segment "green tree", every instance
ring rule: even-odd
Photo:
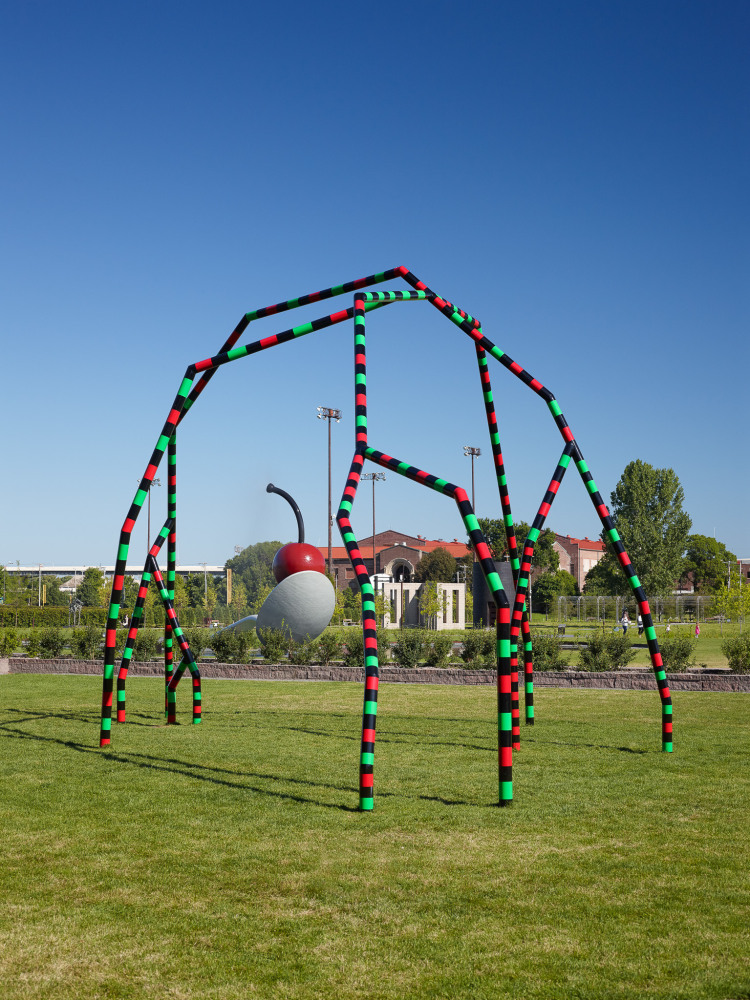
[[[505,523],[500,519],[478,518],[479,525],[495,560],[502,561],[508,550]],[[534,548],[533,565],[537,570],[555,572],[559,566],[559,557],[553,547],[556,539],[553,531],[545,529],[538,538]],[[519,559],[530,530],[530,525],[524,521],[519,521],[515,526],[516,541]]]
[[[692,573],[695,591],[701,594],[710,594],[725,586],[728,578],[727,563],[735,564],[737,560],[735,555],[728,550],[724,544],[709,536],[698,534],[691,534],[688,538],[682,573]]]
[[[76,596],[79,601],[86,607],[100,607],[105,605],[108,595],[105,594],[106,587],[103,575],[99,569],[95,567],[88,567],[84,572],[82,580],[77,589]]]
[[[551,610],[558,597],[564,595],[575,595],[577,591],[576,581],[572,574],[564,570],[558,570],[554,572],[543,573],[532,586],[532,598],[534,607],[538,610],[543,609],[547,611]]]
[[[246,588],[241,580],[233,581],[231,607],[233,615],[237,620],[245,615],[247,607],[247,599]]]
[[[46,587],[46,606],[66,607],[70,604],[70,599],[68,594],[61,592],[60,586],[63,581],[59,578],[54,576],[44,578],[44,584]]]
[[[750,616],[750,582],[735,571],[727,583],[716,591],[712,605],[712,613],[723,616],[733,621]]]
[[[414,575],[417,582],[435,581],[442,582],[450,582],[454,580],[457,572],[455,559],[445,548],[439,547],[431,552],[425,554],[418,563]]]
[[[437,581],[427,581],[420,590],[419,597],[419,607],[421,615],[427,620],[427,627],[431,629],[436,629],[438,615],[442,614],[442,601]]]
[[[133,610],[138,593],[140,581],[129,575],[125,575],[123,583],[123,594],[122,607]]]
[[[628,464],[611,496],[611,513],[613,521],[646,594],[650,597],[669,595],[679,578],[692,521],[683,508],[684,492],[673,469],[658,469],[639,459]],[[585,593],[629,594],[630,587],[605,531],[600,535],[607,546],[606,556],[587,575]]]
[[[260,588],[265,585],[272,588],[277,584],[271,568],[275,554],[282,547],[282,543],[277,540],[257,543],[247,547],[240,553],[226,562],[226,567],[233,569],[233,585],[239,579],[245,586],[248,605],[253,606],[256,602]]]

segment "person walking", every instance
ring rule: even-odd
[[[637,616],[637,622],[638,636],[642,635],[644,628],[641,614],[639,613]]]
[[[700,626],[698,622],[696,620],[695,631],[695,638],[697,639],[700,635]]]
[[[630,622],[627,610],[626,609],[623,613],[621,620],[621,623],[623,631],[623,635],[626,635]]]

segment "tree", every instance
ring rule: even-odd
[[[716,590],[714,599],[712,603],[712,612],[734,621],[747,618],[750,614],[750,582],[739,574],[735,563],[734,571],[729,578]]]
[[[559,570],[542,574],[532,586],[532,599],[535,608],[549,611],[558,597],[564,595],[575,595],[577,591],[576,581],[572,574],[564,570]]]
[[[640,459],[628,464],[611,496],[611,516],[644,590],[649,597],[671,594],[680,575],[692,521],[683,509],[684,493],[677,476],[671,468],[657,469]],[[588,575],[584,589],[585,593],[629,594],[630,588],[605,530],[601,536],[607,547],[606,555]]]
[[[277,584],[271,568],[275,554],[282,547],[282,543],[277,541],[269,541],[256,543],[247,547],[239,554],[226,562],[226,567],[233,570],[233,585],[239,579],[245,586],[247,604],[253,607],[256,603],[260,589],[265,585],[272,588]]]
[[[508,550],[505,524],[502,519],[478,518],[479,525],[495,560],[500,561],[504,559]],[[533,565],[537,570],[555,572],[559,566],[559,556],[553,547],[556,539],[553,531],[544,529],[535,543],[533,561]],[[519,559],[530,530],[530,525],[523,520],[514,525]]]
[[[233,580],[231,607],[234,616],[239,619],[245,614],[247,605],[247,597],[245,587],[241,580]]]
[[[431,629],[437,629],[437,617],[442,611],[443,606],[437,581],[429,581],[424,584],[420,591],[419,598],[419,609],[421,614],[427,621],[427,627]]]
[[[76,597],[85,607],[100,607],[105,605],[106,601],[104,578],[100,570],[95,567],[88,567],[84,572],[81,583],[77,586]]]
[[[442,582],[450,582],[455,579],[456,571],[456,561],[445,548],[439,547],[431,552],[425,554],[417,565],[414,576],[417,582],[435,581]]]
[[[44,583],[46,587],[46,605],[50,606],[65,607],[69,606],[70,600],[69,595],[60,591],[61,579],[53,576],[44,578]]]
[[[709,536],[698,534],[691,534],[687,540],[687,549],[682,573],[692,573],[695,591],[701,594],[710,594],[725,586],[728,578],[727,563],[735,564],[737,560],[736,556],[728,550],[724,544]]]

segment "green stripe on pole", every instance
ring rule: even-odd
[[[577,467],[580,473],[585,473],[589,471],[588,467],[585,461],[582,459],[576,462]]]
[[[560,457],[559,465],[566,469],[567,469],[570,463],[571,459],[569,455],[564,454]]]
[[[673,706],[671,705],[665,705],[664,707],[663,705],[663,710],[664,714],[671,715],[673,714],[672,710]]]
[[[512,782],[500,782],[500,791],[501,797],[503,801],[512,801],[513,795],[513,789]]]
[[[367,752],[361,752],[361,763],[364,765],[374,765],[374,754]]]
[[[377,715],[377,702],[369,701],[365,701],[364,706],[364,714]]]
[[[506,354],[501,349],[494,345],[489,352],[492,356],[499,360],[503,358]]]
[[[554,400],[549,401],[548,406],[551,412],[555,416],[560,416],[562,413],[561,409],[556,400],[552,399]]]
[[[650,626],[645,629],[646,639],[652,641],[656,640],[656,634],[654,626]]]

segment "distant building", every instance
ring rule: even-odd
[[[369,536],[359,540],[359,549],[369,574],[384,574],[396,582],[410,583],[414,581],[414,572],[424,555],[438,548],[445,548],[456,560],[471,553],[466,543],[454,538],[451,542],[440,539],[427,539],[421,535],[413,536],[389,529],[375,534],[375,564],[373,568],[373,537]],[[346,548],[342,546],[334,546],[332,550],[332,570],[338,589],[356,586],[355,577]],[[327,545],[319,548],[326,561],[328,554]]]
[[[579,591],[582,591],[587,574],[604,557],[606,550],[604,543],[600,540],[582,539],[556,533],[553,548],[558,554],[559,560],[559,568],[568,572],[575,578]]]

